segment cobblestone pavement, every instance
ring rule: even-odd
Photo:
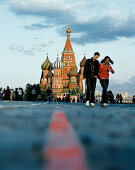
[[[9,102],[0,101],[0,170],[45,170],[44,166],[47,162],[44,153],[46,146],[50,124],[54,111],[64,111],[66,117],[68,121],[72,126],[76,136],[84,151],[87,167],[88,170],[135,170],[135,105],[131,104],[111,104],[107,108],[103,107],[98,104],[94,108],[87,107],[83,104],[57,103],[51,103],[47,104],[42,102]]]

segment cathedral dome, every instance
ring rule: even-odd
[[[43,64],[41,65],[41,69],[44,70],[51,70],[52,66],[52,64],[49,59],[47,54],[47,57]]]
[[[73,67],[68,74],[69,74],[70,77],[74,77],[73,76],[77,77],[78,75],[78,74],[75,68]]]
[[[53,69],[61,69],[63,67],[63,63],[60,61],[58,57],[57,58],[56,60],[53,64]]]
[[[68,30],[67,28],[66,33],[71,33],[71,30],[68,25]]]
[[[84,57],[80,63],[80,67],[84,67],[85,66],[86,58],[84,54]]]

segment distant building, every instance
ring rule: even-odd
[[[80,64],[80,69],[78,73],[76,64],[75,57],[72,47],[71,43],[70,38],[71,31],[69,27],[68,28],[66,31],[67,35],[67,40],[64,49],[62,53],[61,59],[60,61],[57,55],[56,61],[52,64],[49,59],[48,54],[46,59],[41,66],[42,72],[41,78],[40,81],[40,85],[42,90],[48,88],[48,87],[51,88],[53,93],[62,98],[62,97],[67,96],[65,95],[73,92],[71,91],[79,91],[79,93],[83,93],[84,80],[83,73],[86,60],[85,54]],[[53,70],[53,74],[52,72]]]
[[[132,96],[129,96],[128,92],[120,92],[122,93],[118,93],[122,95],[123,99],[123,103],[132,103]],[[115,97],[116,99],[116,96]]]

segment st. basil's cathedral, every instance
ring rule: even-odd
[[[42,72],[41,78],[40,81],[40,85],[42,90],[46,89],[49,87],[55,95],[60,97],[72,92],[73,90],[78,89],[80,94],[81,93],[83,92],[83,79],[84,81],[83,73],[86,60],[85,54],[84,57],[80,63],[80,69],[78,73],[76,64],[75,57],[72,47],[70,37],[71,31],[69,27],[68,28],[66,31],[67,35],[67,39],[63,52],[62,51],[61,62],[58,57],[58,55],[55,62],[53,63],[51,63],[48,57],[48,53],[46,59],[41,66]]]

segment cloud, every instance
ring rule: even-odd
[[[27,55],[34,55],[33,50],[34,49],[26,49],[22,46],[15,45],[11,45],[9,48],[11,49],[9,50],[14,50],[14,51],[23,53]]]
[[[26,15],[41,17],[45,17],[45,18],[50,20],[50,22],[55,22],[55,20],[60,21],[64,20],[65,19],[69,16],[70,16],[72,6],[69,4],[65,3],[65,1],[63,0],[50,0],[52,1],[46,0],[33,0],[29,1],[25,0],[22,1],[18,0],[11,0],[9,1],[10,9],[17,15],[23,15],[28,16]]]
[[[51,28],[52,26],[47,25],[40,23],[35,23],[30,25],[24,26],[25,29],[32,30],[36,30],[40,29]]]
[[[135,36],[135,18],[134,16],[130,16],[126,18],[127,19],[120,22],[122,23],[119,23],[119,19],[118,21],[116,17],[115,19],[112,17],[105,16],[103,17],[98,19],[94,18],[94,19],[88,22],[82,23],[78,23],[78,22],[71,24],[71,29],[72,27],[73,32],[78,33],[83,33],[81,34],[83,35],[78,38],[74,38],[71,40],[75,42],[75,43],[84,45],[87,43],[95,43],[106,42],[116,40],[122,37],[130,38]],[[62,30],[61,31],[62,33]]]
[[[12,50],[16,51],[17,52],[23,53],[29,56],[34,55],[35,55],[36,52],[43,52],[45,48],[46,47],[53,43],[53,41],[49,41],[45,43],[41,43],[36,46],[34,44],[34,46],[30,48],[26,48],[22,46],[17,45],[15,44],[10,46],[9,49]]]
[[[35,37],[32,39],[36,40],[40,39],[40,37]]]
[[[120,82],[117,80],[110,80],[110,81],[109,85],[108,90],[110,90],[115,94],[119,93],[123,93],[128,92],[128,94],[132,96],[135,95],[135,75],[131,77],[128,81],[124,82]],[[97,89],[101,91],[101,86],[99,85],[98,84]]]
[[[67,1],[63,0],[30,0],[32,1],[26,0],[10,0],[9,2],[10,8],[16,15],[31,16],[44,19],[43,23],[34,23],[30,25],[25,26],[24,25],[25,29],[33,30],[44,29],[52,27],[56,27],[59,34],[65,36],[65,28],[66,30],[69,23],[71,29],[73,33],[80,36],[72,38],[73,43],[84,45],[90,43],[98,43],[112,41],[117,40],[123,37],[130,38],[135,36],[135,17],[134,13],[130,14],[128,12],[123,4],[120,0],[117,2],[114,0],[114,2],[109,2],[106,0],[101,0],[97,2],[93,0],[88,1],[86,0],[82,3],[81,1],[71,0]],[[129,4],[129,9],[132,9],[130,5]],[[85,15],[85,11],[87,11],[86,13]]]

